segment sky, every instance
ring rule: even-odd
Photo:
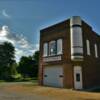
[[[0,35],[0,41],[6,41],[6,40],[13,43],[16,48],[16,56],[17,62],[20,58],[20,57],[24,55],[25,56],[32,55],[35,51],[39,49],[40,30],[44,28],[52,25],[65,20],[71,17],[72,16],[81,16],[83,20],[84,20],[89,24],[92,26],[93,30],[100,34],[100,12],[99,14],[100,6],[100,0],[0,0]]]

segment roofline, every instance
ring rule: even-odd
[[[54,24],[42,29],[40,29],[40,34],[41,32],[53,27],[63,23],[69,21],[71,17],[69,18],[68,19]],[[82,19],[81,19],[83,23],[85,23],[97,36],[100,37],[100,35],[96,32],[93,30],[92,26],[91,26]]]

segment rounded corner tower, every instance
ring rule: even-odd
[[[82,30],[82,26],[81,28],[82,24],[82,21],[80,16],[74,16],[70,18],[70,35],[71,39],[70,37],[71,43],[71,60],[76,61],[83,61],[83,43]]]

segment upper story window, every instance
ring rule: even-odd
[[[43,46],[43,57],[49,56],[48,55],[48,43],[44,43]]]
[[[95,57],[97,58],[98,57],[98,53],[97,44],[94,45],[95,51]]]
[[[58,55],[62,54],[62,39],[57,39],[59,40],[55,40],[48,42],[50,43],[44,43],[43,46],[43,57],[50,56]]]
[[[86,44],[87,50],[87,55],[90,55],[90,44],[89,40],[86,40]]]
[[[57,51],[56,41],[50,41],[49,44],[49,55],[51,56],[56,55]]]
[[[62,39],[58,39],[57,42],[57,52],[58,56],[60,54],[62,54]]]

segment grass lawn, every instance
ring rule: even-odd
[[[36,80],[34,81],[29,84],[14,84],[10,86],[4,87],[5,90],[10,92],[11,91],[15,91],[19,93],[30,94],[32,95],[33,94],[45,96],[54,98],[54,100],[100,100],[100,92],[96,93],[97,92],[91,92],[77,91],[70,89],[53,88],[49,87],[39,86],[38,85]],[[40,99],[42,100],[42,98]]]

